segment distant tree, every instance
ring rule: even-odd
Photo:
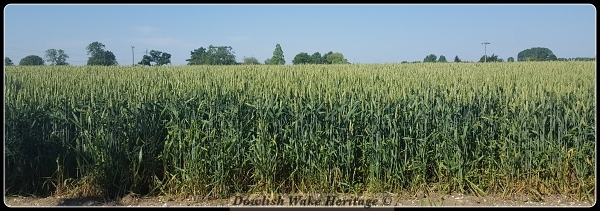
[[[527,49],[520,52],[518,54],[517,60],[520,61],[552,61],[557,60],[557,58],[550,49],[542,47],[535,47],[533,48]]]
[[[50,62],[52,66],[53,65],[68,65],[68,63],[66,61],[67,57],[68,58],[70,57],[61,49],[58,50],[54,49],[48,49],[45,54],[45,61]]]
[[[594,61],[596,60],[595,57],[578,57],[574,58],[557,58],[557,61]]]
[[[330,50],[329,52],[323,55],[322,58],[322,64],[331,64],[331,62],[328,58],[327,60],[328,56],[329,56],[333,54],[332,50],[331,52]]]
[[[44,62],[44,60],[40,57],[36,55],[29,55],[20,60],[19,65],[24,66],[38,66],[45,65]]]
[[[237,63],[235,58],[234,51],[233,51],[231,46],[220,46],[216,47],[212,45],[208,48],[206,56],[210,55],[210,60],[209,60],[211,65],[234,65]]]
[[[87,53],[88,55],[92,55],[88,58],[87,65],[101,65],[103,66],[118,65],[114,54],[110,51],[105,50],[105,45],[97,41],[90,44],[86,47]]]
[[[191,58],[186,60],[188,61],[188,65],[233,65],[237,64],[234,53],[231,46],[215,46],[211,45],[206,49],[201,47],[191,52]]]
[[[297,54],[294,58],[292,62],[294,65],[303,64],[308,64],[312,63],[311,55],[310,57],[306,52],[302,52],[298,54]]]
[[[460,58],[456,55],[454,59],[454,62],[458,62],[456,63],[462,62]]]
[[[311,63],[314,64],[322,64],[324,63],[324,59],[323,58],[319,52],[316,52],[311,55]]]
[[[158,54],[159,56],[155,58],[153,57],[154,58],[157,65],[162,65],[171,64],[171,54],[169,54],[165,52],[158,52]]]
[[[151,57],[147,55],[143,55],[143,57],[141,61],[137,63],[140,65],[148,66],[152,66],[151,62],[152,60],[152,58]]]
[[[188,65],[199,65],[203,64],[202,57],[206,52],[206,49],[202,47],[199,48],[192,51],[191,52],[191,58],[186,60],[188,63]]]
[[[440,55],[439,60],[438,58],[438,62],[447,62],[446,57],[444,55]]]
[[[280,45],[281,44],[276,44],[276,47],[273,53],[273,56],[271,57],[270,64],[277,65],[284,65],[285,63],[284,54]]]
[[[507,62],[514,62],[514,58],[512,57],[508,57]]]
[[[264,64],[269,65],[271,64],[271,58],[267,58],[264,62]]]
[[[244,62],[241,64],[250,65],[257,65],[262,64],[253,56],[251,57],[244,57]]]
[[[146,55],[144,55],[142,59],[138,64],[143,65],[152,66],[152,65],[156,66],[160,66],[168,64],[172,63],[171,62],[170,57],[171,59],[171,55],[165,52],[164,52],[153,50],[150,51],[150,56]]]
[[[327,60],[329,64],[351,64],[347,61],[348,60],[344,58],[343,54],[339,52],[334,52],[336,53],[329,54],[327,55],[326,60]]]
[[[402,61],[401,64],[409,63],[407,61]]]
[[[437,56],[435,54],[431,54],[425,57],[423,62],[436,62],[437,60]]]
[[[5,57],[5,66],[14,66],[14,63],[13,62],[9,57]]]
[[[499,60],[497,55],[491,54],[493,55],[489,56],[484,55],[480,58],[479,62],[502,62],[502,60]]]
[[[575,57],[577,58],[573,58],[570,60],[581,61],[594,61],[597,59],[594,57]]]

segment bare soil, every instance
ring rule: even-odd
[[[517,197],[470,196],[458,193],[453,194],[432,194],[416,196],[401,196],[388,194],[380,196],[364,196],[357,198],[352,195],[311,195],[310,200],[308,195],[302,196],[295,205],[288,196],[282,196],[281,200],[276,203],[277,197],[273,201],[268,200],[269,196],[253,195],[249,197],[237,197],[233,196],[228,199],[210,199],[212,200],[190,198],[186,199],[176,199],[159,196],[153,197],[130,195],[114,200],[109,200],[101,198],[74,198],[55,196],[41,198],[35,197],[5,196],[4,201],[6,207],[44,207],[77,206],[116,207],[187,207],[191,206],[202,207],[313,207],[347,207],[366,208],[365,204],[371,203],[373,207],[404,207],[427,206],[447,206],[468,207],[472,206],[485,207],[529,207],[533,206],[552,207],[591,207],[595,205],[595,201],[577,200],[564,196],[544,196],[536,200],[525,196]]]

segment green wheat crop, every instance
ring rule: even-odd
[[[117,195],[130,192],[179,196],[203,196],[226,197],[233,193],[362,192],[412,192],[423,189],[444,192],[461,192],[479,195],[492,194],[566,194],[583,197],[595,194],[596,154],[595,62],[518,62],[514,63],[434,63],[369,65],[221,66],[135,67],[20,67],[5,67],[5,193],[31,193],[35,194],[66,193],[82,195]]]

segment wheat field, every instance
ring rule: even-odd
[[[596,152],[595,62],[513,62],[509,63],[424,63],[402,64],[302,65],[284,66],[266,65],[145,67],[57,66],[5,66],[5,193],[66,194],[82,196],[117,195],[131,192],[152,195],[228,197],[233,193],[367,193],[433,191],[486,195],[526,194],[539,197],[548,194],[561,194],[587,198],[595,196]]]

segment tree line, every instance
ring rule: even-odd
[[[566,58],[557,58],[551,50],[547,48],[541,47],[532,47],[534,48],[526,49],[518,53],[517,57],[517,61],[594,61],[597,59],[594,57],[592,58],[588,57]],[[423,62],[447,62],[446,57],[441,54],[439,58],[434,54],[430,54],[424,58]],[[478,62],[504,62],[504,60],[498,57],[498,55],[493,54],[491,55],[483,55]],[[459,58],[457,54],[454,59],[454,62],[464,62]],[[508,57],[506,62],[513,62],[515,61],[514,57]],[[419,63],[421,61],[416,61],[412,63]],[[401,63],[409,63],[404,61]]]
[[[424,58],[423,62],[436,62],[441,63],[448,62],[445,56],[444,55],[440,55],[439,59],[435,54],[429,54]],[[497,55],[491,54],[493,55],[489,56],[485,55],[480,58],[479,62],[503,62],[504,60],[500,58],[500,60]],[[453,62],[458,63],[465,62],[467,61],[463,61],[456,55]],[[507,58],[508,62],[514,62],[514,58],[512,57]],[[405,61],[404,61],[401,63],[409,63]],[[412,62],[415,63],[417,62]]]
[[[186,60],[188,65],[258,65],[262,64],[269,65],[283,65],[286,63],[283,51],[280,44],[276,44],[275,49],[271,58],[267,58],[263,63],[259,62],[255,57],[244,57],[243,62],[237,62],[234,51],[231,46],[215,46],[211,45],[207,48],[201,47],[190,52],[190,58]],[[595,61],[596,57],[558,58],[550,49],[542,47],[533,47],[535,48],[526,49],[518,53],[517,57],[517,61]],[[324,54],[317,52],[310,55],[305,52],[301,52],[296,55],[292,61],[293,65],[308,64],[350,64],[342,53],[330,51]],[[90,44],[86,47],[87,54],[91,56],[87,59],[87,65],[100,65],[105,66],[118,65],[115,55],[110,51],[106,50],[105,45],[97,41]],[[27,56],[20,60],[19,65],[45,65],[45,62],[49,62],[49,65],[70,65],[66,60],[69,56],[61,49],[48,49],[45,53],[44,58],[34,55]],[[146,66],[159,66],[171,64],[171,54],[155,50],[151,50],[149,55],[144,55],[142,59],[136,64]],[[423,62],[448,62],[444,55],[440,55],[439,58],[434,54],[429,54],[423,60]],[[493,54],[489,56],[484,54],[478,62],[505,62],[497,55]],[[5,66],[15,65],[10,58],[5,57]],[[456,54],[454,61],[455,63],[463,62]],[[508,57],[506,62],[513,62],[516,60],[512,57]],[[408,63],[406,60],[400,63]],[[415,61],[411,63],[417,63],[421,61]]]

